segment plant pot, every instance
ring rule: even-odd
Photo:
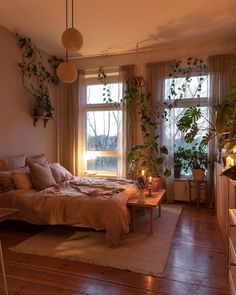
[[[174,170],[174,174],[175,178],[180,178],[181,174],[181,168],[177,167],[175,167]]]
[[[198,168],[200,169],[192,169],[192,175],[194,180],[203,180],[205,175],[205,173],[204,169]]]
[[[152,192],[156,192],[159,191],[160,188],[162,183],[162,178],[160,177],[154,177],[152,180],[151,186],[151,190]]]

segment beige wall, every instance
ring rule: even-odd
[[[96,69],[101,66],[106,67],[112,67],[122,65],[132,64],[136,64],[136,68],[137,74],[145,74],[145,64],[150,62],[165,61],[175,59],[183,59],[183,61],[185,57],[200,57],[204,58],[208,56],[213,55],[229,53],[236,53],[236,39],[230,39],[232,40],[218,41],[209,43],[193,44],[183,44],[177,47],[164,48],[142,51],[142,48],[139,49],[139,54],[136,52],[124,54],[114,55],[107,55],[88,58],[82,58],[72,59],[79,69]]]
[[[24,152],[27,155],[33,155],[44,152],[51,161],[56,160],[56,121],[49,121],[46,128],[43,127],[43,122],[41,121],[37,123],[36,127],[33,126],[33,120],[31,115],[32,111],[31,107],[33,99],[26,90],[22,87],[21,77],[17,63],[17,62],[21,60],[21,55],[15,34],[7,30],[0,26],[0,79],[0,156],[5,155],[16,155]],[[55,106],[55,101],[53,98],[52,102]]]

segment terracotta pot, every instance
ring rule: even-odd
[[[152,180],[151,186],[151,190],[152,192],[156,192],[160,189],[162,182],[162,178],[160,177],[153,177]]]
[[[203,180],[205,175],[204,176],[205,172],[203,168],[202,170],[201,168],[199,169],[192,169],[192,175],[194,180]]]

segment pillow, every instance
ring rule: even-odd
[[[19,171],[12,171],[12,177],[15,185],[17,189],[21,189],[26,190],[33,189],[33,185],[30,174],[29,172]]]
[[[6,158],[0,158],[0,171],[4,171],[8,170],[8,159]]]
[[[47,162],[47,158],[46,158],[45,154],[38,154],[40,155],[36,155],[31,157],[27,157],[26,160],[26,165],[29,165],[29,162],[39,163],[43,163]]]
[[[0,171],[0,193],[6,192],[10,190],[15,189],[15,186],[12,178],[11,171]]]
[[[52,175],[51,171],[47,162],[43,163],[40,163],[28,162],[31,174],[32,182],[36,190],[41,190],[45,189],[54,185],[56,185],[56,183]]]
[[[8,161],[8,169],[6,170],[13,170],[18,169],[25,166],[25,156],[23,153],[22,155],[7,157]]]
[[[58,183],[61,182],[73,179],[74,178],[72,174],[62,166],[58,163],[52,163],[54,164],[50,164],[49,166],[55,181]]]

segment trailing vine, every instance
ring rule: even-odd
[[[18,65],[21,71],[22,81],[24,88],[33,96],[35,100],[34,109],[34,116],[40,116],[53,117],[54,108],[51,103],[50,99],[48,83],[57,86],[59,81],[56,75],[56,68],[63,60],[58,58],[55,56],[49,57],[46,63],[40,51],[31,41],[29,37],[23,37],[18,34],[17,35],[19,47],[22,49],[22,61],[18,62]],[[49,72],[48,68],[52,69]]]
[[[129,152],[127,161],[132,172],[133,171],[138,172],[138,169],[145,169],[147,175],[154,176],[159,176],[161,175],[170,176],[170,169],[163,169],[164,158],[168,153],[166,146],[158,146],[157,140],[159,136],[157,132],[160,118],[165,118],[165,114],[158,109],[153,112],[151,105],[151,100],[152,94],[148,91],[146,83],[143,77],[131,76],[126,82],[126,88],[121,103],[126,104],[128,113],[129,120],[134,120],[135,114],[137,112],[141,133],[143,140],[143,144],[134,145]],[[110,103],[114,103],[111,98],[107,93],[106,87],[108,83],[106,74],[104,73],[104,69],[100,66],[98,77],[98,79],[104,86],[103,90],[104,102]],[[155,117],[151,114],[155,113]]]

